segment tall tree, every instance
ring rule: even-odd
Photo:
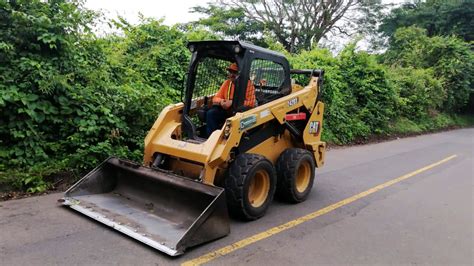
[[[266,46],[263,42],[259,41],[258,34],[264,31],[264,26],[263,24],[251,19],[245,15],[245,11],[241,8],[224,8],[216,4],[210,3],[206,6],[198,6],[192,8],[192,12],[205,14],[207,16],[194,23],[210,28],[208,29],[219,34],[223,37],[228,37],[235,39],[250,41],[259,45]]]
[[[194,12],[205,13],[208,17],[200,20],[199,23],[209,26],[211,30],[219,31],[227,35],[241,27],[240,35],[230,34],[243,39],[264,33],[268,33],[284,46],[287,51],[294,52],[304,49],[308,49],[317,44],[329,33],[338,33],[349,35],[363,29],[360,25],[370,22],[365,14],[381,6],[380,0],[370,0],[366,1],[360,0],[218,0],[215,5],[194,8]]]
[[[466,41],[473,41],[474,39],[474,10],[474,0],[461,0],[457,1],[435,0],[415,0],[415,1],[407,3],[398,8],[392,10],[388,16],[384,18],[379,29],[382,34],[386,37],[392,38],[396,30],[402,27],[415,26],[426,29],[426,32],[430,37],[438,35],[448,36],[454,34],[459,36]]]

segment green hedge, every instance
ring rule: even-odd
[[[184,45],[187,41],[185,35],[176,29],[161,25],[159,21],[148,21],[137,27],[122,27],[126,35],[98,38],[87,30],[97,15],[81,7],[81,1],[37,1],[0,2],[3,13],[2,21],[7,21],[0,29],[0,88],[2,92],[0,98],[0,182],[11,184],[18,189],[27,189],[32,192],[44,190],[47,186],[42,177],[65,171],[71,171],[79,174],[89,170],[109,155],[114,155],[140,161],[142,156],[143,138],[156,117],[164,106],[179,99],[189,54]]]
[[[25,190],[37,192],[47,189],[49,185],[45,178],[64,173],[79,175],[89,170],[110,155],[142,161],[143,138],[164,105],[179,101],[190,54],[184,46],[189,39],[215,39],[214,35],[200,28],[169,27],[156,20],[144,19],[135,27],[123,20],[113,21],[114,26],[121,30],[122,34],[97,37],[89,29],[98,15],[82,7],[81,1],[48,1],[32,0],[0,1],[0,118],[0,188]],[[453,37],[427,37],[422,30],[410,28],[397,31],[394,43],[384,55],[379,56],[357,51],[354,44],[348,45],[337,57],[322,48],[287,56],[294,68],[321,68],[326,71],[323,96],[326,107],[323,138],[330,143],[343,144],[365,141],[376,135],[404,134],[422,132],[458,125],[472,124],[472,120],[452,114],[466,108],[471,91],[473,57],[468,45]],[[265,39],[274,50],[280,47],[269,39]]]

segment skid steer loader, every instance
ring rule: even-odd
[[[187,43],[192,55],[188,69],[186,86],[180,103],[167,106],[158,117],[145,139],[144,162],[140,164],[112,157],[105,161],[66,191],[61,201],[65,205],[146,244],[172,256],[182,254],[186,248],[226,236],[230,232],[228,215],[245,220],[254,220],[263,217],[275,194],[283,200],[295,203],[305,201],[313,185],[315,167],[323,166],[325,154],[325,143],[320,140],[324,107],[320,97],[323,75],[322,70],[290,70],[288,61],[282,54],[240,41],[201,41]],[[206,130],[209,124],[207,113],[211,108],[215,108],[213,98],[226,77],[226,68],[232,64],[236,64],[238,72],[227,96],[233,102],[219,128],[209,134]],[[290,75],[305,75],[310,83],[304,87],[293,83]],[[250,96],[252,104],[245,104]]]

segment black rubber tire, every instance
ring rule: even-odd
[[[282,153],[278,159],[276,167],[278,175],[276,196],[283,201],[294,203],[299,203],[305,201],[308,197],[312,189],[315,175],[315,164],[313,155],[309,151],[298,148],[289,148]],[[309,182],[305,181],[307,185],[303,191],[298,191],[296,181],[298,172],[302,164],[306,164],[306,167],[309,167],[310,176],[309,177]]]
[[[275,169],[272,163],[263,156],[255,154],[246,153],[238,155],[234,161],[231,164],[227,172],[227,175],[224,181],[224,186],[226,190],[226,198],[230,215],[235,218],[248,221],[257,219],[264,216],[272,201],[276,188],[276,176]],[[249,189],[252,179],[255,178],[256,173],[264,173],[264,172],[268,173],[269,181],[268,193],[262,205],[258,207],[254,207],[249,200]]]

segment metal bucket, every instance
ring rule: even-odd
[[[105,161],[66,191],[62,203],[83,214],[115,229],[135,239],[172,256],[181,255],[186,248],[226,236],[230,231],[224,189],[208,185],[169,173],[156,170],[127,161],[111,157]]]

